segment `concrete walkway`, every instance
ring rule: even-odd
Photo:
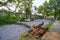
[[[48,32],[45,32],[47,33],[43,36],[42,40],[60,40],[60,22],[56,21],[55,21],[51,28],[50,28]]]

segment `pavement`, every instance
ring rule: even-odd
[[[59,21],[55,21],[55,23],[53,25],[49,30],[51,31],[60,33],[60,22]]]
[[[20,25],[13,24],[9,25],[5,25],[1,27],[0,28],[0,40],[18,40],[18,39],[21,33],[22,34],[24,32],[28,31],[28,28],[23,25]],[[50,21],[49,20],[40,19],[30,22],[21,22],[24,23],[31,26],[31,25],[35,24],[36,25],[42,23],[43,20],[45,25],[46,24]]]
[[[0,27],[0,40],[18,40],[18,39],[20,35],[21,34],[29,29],[22,25],[18,25],[12,24],[10,25],[5,25],[2,27]]]
[[[22,23],[26,24],[30,26],[33,25],[37,25],[43,22],[44,22],[44,25],[48,23],[50,20],[41,19],[37,19],[39,20],[35,20],[30,22],[19,22]]]

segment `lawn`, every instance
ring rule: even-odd
[[[50,28],[53,24],[54,22],[53,21],[49,21],[48,24],[47,24],[43,27],[47,28]]]

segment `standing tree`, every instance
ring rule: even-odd
[[[26,16],[30,17],[29,16],[31,17],[31,12],[32,0],[9,0],[5,1],[7,0],[3,1],[4,0],[0,1],[0,5],[1,3],[0,7],[4,6],[4,7],[8,8],[6,10],[11,12],[16,13],[16,10],[19,14],[19,18],[21,13],[22,14],[23,14],[23,10],[26,15]]]
[[[45,18],[45,16],[49,16],[51,12],[51,11],[48,7],[49,5],[47,1],[46,1],[42,4],[44,5],[40,5],[37,11],[39,12],[37,13],[41,13]]]
[[[59,9],[60,10],[60,0],[51,0],[49,1],[50,7],[52,9],[52,11],[54,10],[54,18],[56,19],[58,15],[60,17]],[[59,14],[59,15],[58,14]]]
[[[55,20],[56,19],[57,19],[58,16],[60,19],[60,0],[49,0],[49,2],[45,1],[43,5],[38,8],[38,12],[41,13],[45,14],[43,15],[49,16],[53,15]]]

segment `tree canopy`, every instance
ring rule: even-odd
[[[41,4],[38,8],[38,13],[41,13],[47,16],[54,16],[55,19],[59,17],[60,19],[60,0],[49,0],[49,2],[45,1],[42,6]]]
[[[20,12],[21,11],[22,12],[23,10],[24,12],[27,7],[30,8],[31,8],[32,4],[32,0],[7,0],[6,2],[6,0],[3,2],[4,1],[0,1],[0,7],[3,6],[7,7],[10,11],[11,10],[10,6],[11,7],[15,6],[15,10],[14,11],[18,10]]]
[[[10,17],[6,20],[11,20],[9,18],[18,20],[22,20],[21,19],[26,17],[27,15],[29,17],[31,15],[31,11],[32,3],[33,0],[4,0],[6,1],[2,0],[0,2],[0,7],[4,7],[2,9],[4,13],[3,14],[5,13],[6,16],[9,15],[8,17]],[[2,15],[1,16],[1,17],[5,17],[6,18],[2,18],[4,19],[8,18],[6,17]],[[1,11],[1,10],[0,9],[0,11]],[[26,15],[25,16],[25,14],[26,14]],[[12,17],[13,16],[15,17]],[[21,16],[22,16],[22,17],[21,18]],[[24,16],[24,17],[23,18],[23,16]]]

